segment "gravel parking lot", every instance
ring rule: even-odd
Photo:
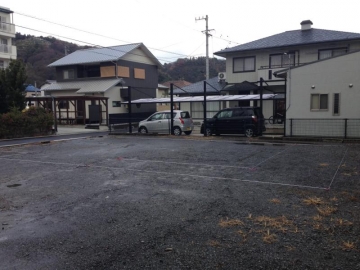
[[[281,145],[266,144],[258,145],[244,144],[244,139],[217,139],[199,137],[106,136],[43,144],[0,148],[1,175],[0,184],[0,269],[360,269],[360,176],[360,145],[328,144],[297,145],[293,144]]]

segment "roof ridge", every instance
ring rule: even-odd
[[[140,45],[143,43],[139,42],[137,43],[133,43],[118,45],[108,46],[104,47],[106,46],[100,46],[94,47],[83,49],[76,50],[75,52],[80,51],[86,51],[98,49],[102,49],[111,48],[124,46],[135,45]]]

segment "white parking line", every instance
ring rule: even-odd
[[[346,150],[341,161],[340,162],[334,175],[332,179],[328,188],[327,187],[328,191],[331,187],[331,185],[332,185],[335,178],[341,166],[342,165],[346,155],[348,151],[348,148],[346,148]]]
[[[149,160],[134,159],[124,158],[120,158],[120,160],[129,161],[147,162],[154,163],[174,164],[181,165],[185,165],[204,166],[212,166],[219,167],[232,168],[249,169],[253,167],[250,167],[235,166],[225,165],[214,165],[210,164],[194,163],[173,162],[167,161]]]
[[[183,174],[160,171],[143,170],[123,168],[108,166],[89,165],[83,164],[65,163],[53,162],[39,161],[35,160],[19,159],[4,158],[0,157],[0,159],[7,160],[25,162],[29,162],[43,164],[48,164],[57,165],[64,166],[62,165],[89,168],[109,169],[116,170],[130,171],[143,173],[162,174],[170,175],[183,176],[197,178],[204,178],[211,179],[226,180],[243,182],[259,184],[263,184],[283,186],[292,187],[302,188],[313,189],[327,190],[327,188],[321,187],[302,185],[291,184],[274,182],[264,181],[253,180],[233,178],[222,177],[210,176],[199,175],[189,174]]]

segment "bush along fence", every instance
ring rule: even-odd
[[[287,119],[285,129],[286,127],[286,136],[300,136],[323,137],[327,137],[350,138],[360,138],[360,119]]]
[[[5,139],[14,138],[35,136],[42,135],[46,135],[51,133],[54,122],[52,113],[42,108],[30,107],[30,108],[21,112],[16,109],[12,109],[10,112],[0,115],[0,139]]]

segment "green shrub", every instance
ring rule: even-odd
[[[49,134],[51,130],[52,126],[54,122],[52,113],[45,110],[46,109],[35,107],[30,107],[28,110],[21,112],[17,109],[13,107],[10,112],[0,115],[0,138],[12,138],[32,136],[43,135]]]

